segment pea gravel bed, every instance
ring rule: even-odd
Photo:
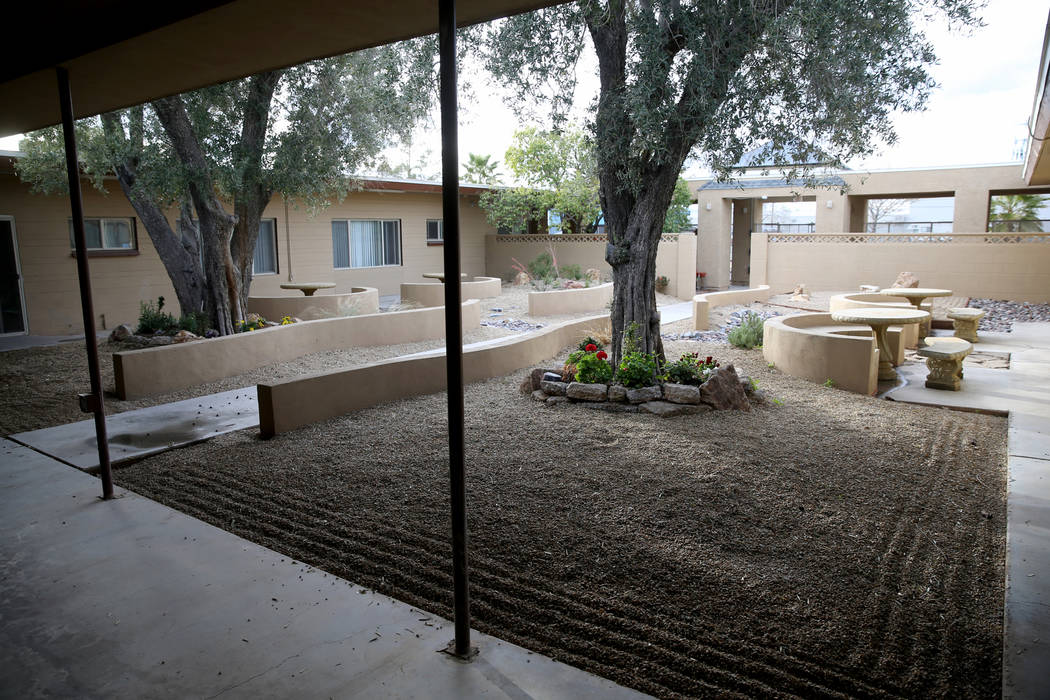
[[[747,413],[727,411],[665,419],[645,414],[606,414],[571,405],[549,407],[517,393],[521,373],[466,387],[468,495],[472,608],[476,628],[659,697],[998,697],[1000,690],[1004,564],[1006,427],[1004,418],[881,401],[799,380],[769,369],[759,353],[694,342],[669,342],[669,355],[695,351],[733,362],[776,399]],[[444,394],[434,394],[374,407],[262,441],[254,431],[242,431],[144,460],[117,472],[119,484],[302,561],[435,613],[452,616]]]

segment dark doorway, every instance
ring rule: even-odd
[[[22,333],[26,333],[22,292],[22,286],[13,219],[6,217],[0,219],[0,335]]]

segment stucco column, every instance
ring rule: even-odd
[[[989,190],[983,187],[968,187],[956,190],[954,202],[953,232],[960,233],[981,233],[987,231],[988,222]]]
[[[815,220],[815,233],[840,233],[848,231],[850,226],[850,209],[847,195],[842,194],[837,190],[818,189],[816,193]]]
[[[706,287],[725,288],[729,286],[729,266],[731,238],[732,200],[723,198],[707,191],[700,191],[699,196],[697,259],[697,271],[706,273],[705,283]],[[711,204],[711,209],[707,210],[707,204]]]

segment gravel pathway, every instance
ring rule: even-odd
[[[760,353],[713,344],[668,341],[668,355],[699,351],[736,364],[776,400],[749,413],[721,412],[669,419],[546,406],[516,393],[521,373],[468,386],[466,394],[468,489],[473,614],[476,628],[661,697],[996,697],[1000,692],[1005,514],[1005,419],[876,400],[789,377],[767,367]],[[263,441],[247,430],[147,459],[117,472],[117,482],[261,544],[427,610],[451,616],[444,393],[377,406]]]

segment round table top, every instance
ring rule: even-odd
[[[428,272],[422,274],[422,277],[432,279],[437,279],[443,282],[445,278],[445,274],[442,272]],[[466,278],[469,276],[465,273],[461,273],[460,276],[462,278]]]
[[[872,325],[891,325],[919,323],[930,316],[927,312],[914,309],[892,308],[856,308],[842,310],[831,313],[831,317],[834,321],[842,323],[858,323]]]
[[[907,298],[921,298],[951,296],[952,290],[933,288],[888,288],[880,290],[880,294],[888,296],[897,296]]]
[[[279,288],[286,289],[294,289],[298,290],[311,289],[319,289],[334,288],[337,283],[329,282],[301,282],[299,283],[281,283]]]

